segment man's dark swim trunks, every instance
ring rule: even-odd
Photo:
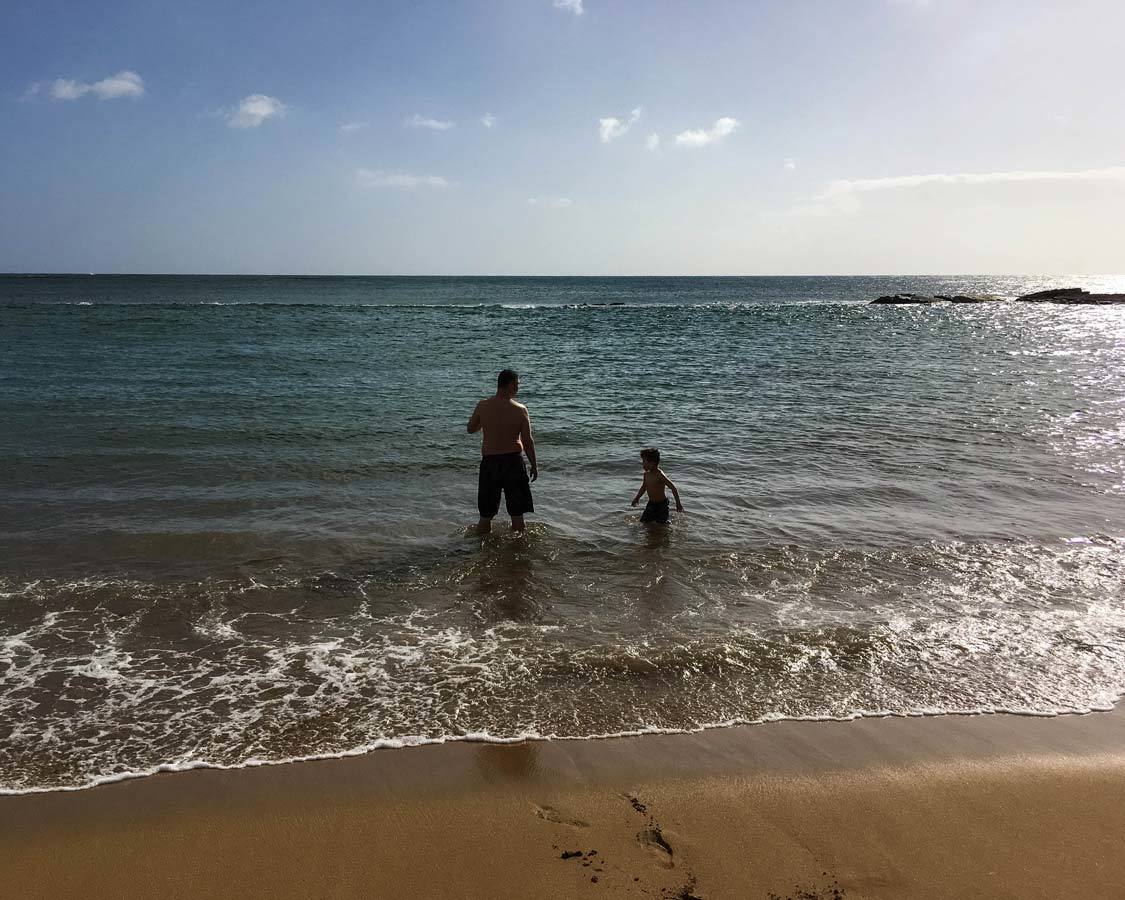
[[[487,455],[481,459],[478,484],[478,511],[482,518],[493,518],[499,510],[501,490],[504,494],[507,512],[511,516],[520,516],[534,511],[529,479],[521,452]]]
[[[649,501],[646,505],[642,513],[640,521],[643,523],[648,523],[669,524],[669,501],[666,499],[662,501]]]

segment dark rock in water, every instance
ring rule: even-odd
[[[1100,305],[1125,304],[1125,294],[1093,294],[1081,288],[1064,288],[1039,291],[1017,297],[1017,302],[1041,302],[1061,304]]]
[[[899,294],[881,296],[870,302],[873,304],[930,304],[935,302],[935,298],[911,293],[897,293]]]
[[[954,295],[935,295],[935,299],[955,303],[978,303],[991,302],[997,299],[992,297],[956,294]]]
[[[1076,298],[1084,296],[1088,296],[1088,292],[1081,288],[1064,288],[1060,289],[1051,289],[1034,292],[1023,295],[1018,298],[1019,301],[1040,301],[1057,300],[1069,298]]]
[[[930,304],[941,301],[956,303],[980,303],[992,301],[996,299],[992,297],[957,294],[951,295],[942,295],[926,296],[913,293],[904,292],[880,297],[870,302],[874,304]]]

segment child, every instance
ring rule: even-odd
[[[641,516],[641,523],[669,524],[669,502],[665,493],[665,487],[670,489],[675,498],[677,511],[682,512],[683,508],[677,488],[659,467],[660,453],[656,448],[646,448],[639,452],[644,470],[642,485],[630,505],[635,506],[646,491],[649,499]]]

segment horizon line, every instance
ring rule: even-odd
[[[634,273],[620,274],[546,273],[338,273],[232,272],[79,272],[8,271],[0,273],[0,277],[198,277],[271,278],[468,278],[577,278],[596,279],[619,278],[878,278],[947,277],[976,278],[1031,277],[1067,277],[1080,278],[1125,277],[1125,270],[1116,272],[964,272],[898,272],[770,273]]]

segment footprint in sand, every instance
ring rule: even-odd
[[[571,817],[551,806],[541,806],[533,804],[536,816],[550,822],[565,825],[576,828],[584,828],[589,827],[589,823],[579,819]]]
[[[674,868],[672,847],[664,837],[659,827],[654,825],[638,833],[637,838],[638,842],[655,856],[659,864],[665,868]]]

